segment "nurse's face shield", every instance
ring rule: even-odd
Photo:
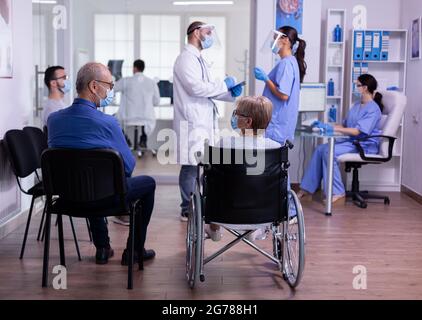
[[[202,41],[206,40],[206,38],[211,38],[212,40],[212,48],[216,49],[220,49],[222,46],[217,32],[215,26],[210,24],[206,24],[201,26],[196,29],[199,30],[200,38],[201,42]]]
[[[282,46],[281,41],[282,39],[287,38],[287,35],[281,32],[276,30],[272,30],[269,34],[264,43],[261,49],[261,53],[263,54],[274,53],[278,53],[279,49]]]

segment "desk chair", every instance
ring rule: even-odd
[[[368,191],[360,191],[359,182],[359,170],[362,166],[371,164],[378,165],[388,162],[392,159],[395,140],[403,118],[407,102],[407,98],[401,93],[393,91],[380,92],[384,96],[382,101],[384,105],[383,115],[381,121],[381,125],[382,135],[378,136],[366,137],[354,143],[358,149],[359,153],[347,154],[341,155],[338,159],[339,163],[344,163],[346,168],[346,172],[350,172],[353,170],[352,190],[347,193],[347,197],[352,199],[357,206],[363,209],[367,209],[367,200],[372,199],[384,200],[384,205],[390,205],[390,197],[370,194]],[[379,154],[375,155],[366,155],[360,143],[361,142],[374,137],[381,139]]]

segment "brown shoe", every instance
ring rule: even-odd
[[[347,195],[333,195],[332,200],[332,204],[335,205],[333,204],[340,205],[345,204],[346,196]],[[325,198],[323,201],[323,202],[325,206],[327,201]]]

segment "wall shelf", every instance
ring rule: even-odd
[[[344,82],[345,74],[346,38],[347,34],[344,32],[346,29],[346,9],[328,9],[327,12],[326,39],[325,62],[325,72],[324,81],[328,87],[328,83],[330,79],[333,79],[335,86],[334,96],[326,96],[326,111],[324,114],[324,122],[329,122],[329,110],[332,105],[336,105],[337,109],[337,123],[342,122],[344,99]],[[337,24],[342,28],[343,32],[342,36],[343,38],[341,42],[334,42],[334,31]]]

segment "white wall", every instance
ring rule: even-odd
[[[420,137],[422,137],[422,93],[421,86],[422,60],[413,61],[409,61],[409,57],[407,57],[408,61],[407,80],[407,91],[408,103],[405,120],[404,143],[403,170],[403,177],[402,184],[422,196],[422,171],[420,166],[422,158],[422,149],[420,146]],[[402,28],[409,30],[409,47],[408,51],[410,56],[411,40],[411,34],[410,30],[411,21],[416,18],[422,16],[422,1],[418,0],[402,0]],[[414,117],[418,118],[421,122],[417,123],[414,121]]]
[[[12,0],[13,27],[13,79],[0,79],[0,94],[1,98],[0,117],[0,141],[8,130],[17,128],[21,128],[29,124],[32,120],[32,106],[33,76],[32,53],[32,41],[30,37],[32,33],[32,5],[31,1],[23,0]],[[17,191],[14,177],[6,160],[3,148],[0,148],[0,225],[28,207],[28,200],[26,196],[23,200],[20,205],[20,192]]]

